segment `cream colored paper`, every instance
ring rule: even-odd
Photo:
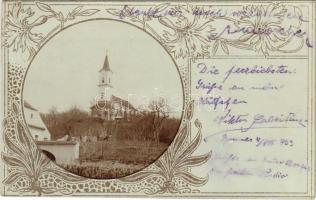
[[[87,196],[91,195],[110,196],[146,196],[199,197],[258,198],[295,197],[310,198],[314,196],[315,146],[315,2],[310,1],[268,2],[219,1],[211,2],[103,2],[3,1],[2,6],[2,20],[1,73],[3,130],[2,135],[1,195],[60,195]],[[147,102],[157,94],[167,97],[174,117],[182,118],[174,140],[155,162],[137,172],[119,179],[92,179],[71,174],[53,163],[47,163],[35,141],[27,123],[24,100],[29,99],[44,112],[52,105],[68,108],[74,101],[79,105],[88,105],[92,96],[99,93],[91,81],[98,78],[97,71],[103,62],[105,53],[109,58],[114,74],[113,83],[132,103]],[[107,45],[108,53],[103,44]]]

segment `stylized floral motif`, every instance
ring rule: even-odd
[[[12,46],[14,51],[18,51],[20,48],[24,53],[27,49],[31,58],[37,49],[40,42],[43,38],[42,34],[33,32],[32,29],[37,26],[44,24],[47,20],[47,16],[42,16],[31,22],[30,22],[29,18],[33,16],[35,12],[32,12],[30,8],[26,9],[23,9],[20,2],[12,5],[11,10],[8,12],[4,26],[4,30],[3,34],[4,38],[4,45],[8,47]]]
[[[13,51],[17,51],[21,49],[23,53],[27,50],[29,54],[29,59],[33,57],[41,45],[55,32],[64,28],[64,25],[67,21],[72,20],[79,16],[90,16],[98,12],[98,9],[92,9],[82,10],[83,6],[79,6],[75,8],[70,12],[69,11],[66,17],[65,17],[62,12],[58,12],[54,11],[50,5],[38,2],[36,4],[39,9],[45,12],[50,13],[49,15],[42,15],[36,19],[31,21],[28,19],[34,15],[34,12],[30,8],[24,9],[20,1],[11,5],[7,14],[3,32],[4,40],[4,46],[13,48]],[[54,28],[48,33],[46,35],[42,33],[37,33],[32,30],[33,28],[41,25],[47,22],[49,18],[53,18],[60,22],[58,26]]]
[[[65,16],[62,12],[58,12],[53,9],[50,5],[44,3],[38,2],[36,4],[38,8],[42,11],[49,13],[48,18],[55,18],[56,20],[60,22],[59,27],[61,29],[63,29],[66,22],[70,20],[74,20],[76,17],[81,16],[90,16],[100,11],[97,9],[92,9],[82,10],[83,6],[80,6],[76,7],[70,12]]]
[[[193,112],[194,103],[195,102],[191,101],[186,110],[185,117],[186,122],[182,129],[180,130],[175,139],[171,145],[163,155],[154,163],[156,170],[144,170],[122,179],[120,180],[131,182],[135,182],[144,180],[152,176],[158,176],[163,178],[164,180],[163,184],[158,186],[160,189],[156,191],[146,188],[146,192],[149,194],[162,193],[180,193],[184,190],[190,189],[187,187],[177,188],[175,182],[177,178],[185,181],[188,185],[199,186],[204,185],[208,181],[208,177],[198,177],[191,173],[187,171],[187,167],[199,166],[206,162],[211,156],[211,152],[203,155],[196,156],[192,156],[192,154],[196,149],[198,147],[202,137],[201,132],[202,125],[197,118],[194,123],[198,129],[198,133],[192,141],[188,142],[188,137],[189,133],[188,128],[189,123],[192,118]]]
[[[170,3],[161,3],[149,8],[150,9],[141,10],[135,9],[126,5],[121,9],[114,8],[110,8],[106,9],[107,12],[112,15],[118,17],[122,20],[124,19],[128,19],[132,22],[140,24],[142,28],[145,32],[149,32],[153,34],[158,40],[162,40],[159,34],[155,31],[151,25],[149,25],[149,22],[153,21],[153,19],[157,19],[163,15],[163,11],[166,11],[170,5]]]
[[[23,121],[19,119],[18,114],[20,111],[19,107],[13,102],[12,109],[15,115],[10,119],[4,119],[4,140],[5,144],[8,149],[8,153],[2,153],[2,159],[7,165],[11,167],[10,172],[7,176],[2,182],[6,185],[11,186],[24,177],[28,182],[28,184],[16,191],[21,193],[30,192],[35,192],[39,195],[44,194],[48,194],[56,192],[59,192],[63,194],[68,194],[72,192],[71,190],[63,189],[57,189],[53,187],[42,187],[39,180],[41,176],[43,176],[46,174],[52,174],[64,180],[76,182],[85,180],[85,178],[74,175],[62,169],[58,168],[52,168],[51,161],[42,154],[38,149],[36,145],[32,140],[28,130],[23,123]],[[6,127],[8,120],[13,120],[16,125],[14,133],[17,134],[15,138],[9,135]]]
[[[229,47],[254,51],[267,57],[270,52],[292,53],[298,51],[303,48],[305,38],[307,48],[312,46],[307,36],[303,37],[306,33],[300,29],[301,24],[306,21],[302,20],[302,11],[297,7],[286,6],[278,3],[272,3],[264,5],[247,5],[241,10],[236,12],[235,14],[227,15],[223,13],[217,14],[209,10],[207,6],[194,6],[189,4],[183,5],[167,5],[161,6],[165,12],[154,15],[156,17],[148,17],[148,12],[137,12],[133,8],[125,7],[121,10],[117,9],[107,9],[107,12],[113,15],[121,17],[122,12],[124,16],[122,20],[126,18],[134,22],[139,22],[143,24],[142,29],[151,33],[166,46],[176,59],[188,57],[192,59],[215,55],[220,46],[225,55],[229,55]],[[163,32],[159,34],[150,23],[152,24],[157,21],[166,28]],[[219,23],[224,23],[230,24],[228,28],[216,27]],[[297,17],[288,18],[289,12]],[[147,10],[155,10],[148,7]],[[295,49],[288,49],[289,46]],[[288,24],[287,20],[292,20]],[[288,27],[290,23],[293,27]],[[293,10],[289,10],[293,7]]]
[[[286,42],[290,35],[286,31],[281,31],[282,29],[281,23],[284,17],[287,10],[284,5],[274,4],[270,4],[267,6],[252,6],[254,5],[244,7],[244,13],[238,23],[246,30],[249,30],[238,39],[242,42],[249,42],[249,45],[257,52],[261,52],[265,55],[269,55],[269,51],[277,51],[282,43]]]
[[[174,54],[175,58],[179,58],[180,57],[184,58],[188,56],[193,58],[202,57],[209,54],[208,49],[210,44],[208,38],[212,33],[215,29],[211,25],[212,20],[204,18],[197,16],[191,16],[196,7],[189,5],[184,6],[180,5],[174,7],[170,9],[173,13],[179,13],[178,16],[170,16],[160,17],[159,20],[160,23],[170,29],[172,31],[164,31],[163,38],[167,47],[169,47],[171,52]]]
[[[153,7],[153,14],[143,13],[135,15],[129,8],[124,9],[126,16],[120,20],[127,19],[137,24],[145,31],[151,33],[168,48],[175,58],[188,58],[188,67],[192,59],[216,54],[218,47],[222,47],[223,52],[229,55],[229,47],[254,51],[269,57],[269,52],[280,52],[285,53],[298,51],[302,48],[301,44],[293,50],[282,50],[294,41],[294,47],[297,38],[287,32],[279,31],[282,27],[288,6],[278,4],[256,5],[245,6],[241,16],[237,18],[193,15],[195,9],[203,10],[205,8],[188,5],[174,5],[167,2]],[[40,181],[47,175],[76,184],[83,188],[98,185],[95,181],[90,180],[73,175],[52,164],[37,148],[19,115],[21,111],[17,104],[20,93],[13,96],[17,98],[9,98],[13,115],[9,115],[4,122],[4,140],[8,151],[2,154],[2,158],[8,167],[7,176],[3,182],[11,188],[22,179],[27,180],[28,184],[16,187],[14,191],[23,192],[36,192],[40,195],[57,192],[67,194],[77,191],[70,187],[66,189],[44,185]],[[134,184],[144,182],[150,179],[156,185],[151,187],[137,186],[135,190],[150,194],[192,192],[191,186],[199,186],[204,184],[208,181],[208,177],[198,177],[188,171],[188,167],[200,166],[210,158],[211,153],[198,156],[192,156],[201,141],[201,132],[202,126],[198,119],[193,122],[198,131],[192,142],[188,137],[189,131],[189,125],[193,111],[193,102],[191,102],[186,109],[184,117],[184,124],[171,145],[165,153],[149,168],[127,177],[111,182],[101,182],[112,188],[108,192],[116,191],[111,184]],[[36,6],[40,11],[46,13],[31,21],[34,14],[30,8],[24,9],[20,3],[12,4],[6,17],[3,32],[5,47],[11,47],[15,51],[22,50],[22,52],[28,51],[31,57],[35,54],[39,47],[56,32],[61,30],[65,27],[65,23],[75,19],[79,16],[90,16],[98,12],[98,9],[83,10],[82,6],[75,7],[67,14],[55,11],[52,6],[37,1]],[[238,37],[234,38],[229,35],[222,35],[215,40],[209,39],[219,34],[220,30],[216,29],[214,25],[217,19],[232,22],[238,28],[251,31],[241,31],[237,33]],[[60,23],[46,34],[37,33],[32,29],[45,23],[49,19],[54,19]],[[105,11],[117,17],[121,15],[120,9],[110,8]],[[161,33],[153,28],[157,22],[164,26],[165,30]],[[7,130],[14,127],[13,134]],[[167,14],[158,15],[162,11]],[[21,87],[15,90],[21,92]],[[176,183],[180,180],[183,185]]]

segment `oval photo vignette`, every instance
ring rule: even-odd
[[[151,164],[163,154],[173,140],[179,128],[181,122],[184,100],[183,87],[179,72],[174,61],[163,46],[149,34],[130,24],[107,19],[99,19],[80,22],[70,26],[53,36],[40,50],[31,62],[25,78],[23,91],[24,117],[31,134],[38,147],[45,155],[59,166],[68,171],[83,177],[101,179],[111,179],[125,177],[143,169]]]

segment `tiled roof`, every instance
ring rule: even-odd
[[[24,99],[24,107],[28,108],[35,111],[39,111],[35,108],[30,104],[26,101]]]

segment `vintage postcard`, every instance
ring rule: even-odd
[[[3,1],[1,5],[1,121],[1,194],[7,196],[65,196],[175,197],[214,198],[313,198],[315,193],[315,32],[315,1],[170,1],[29,1]]]

